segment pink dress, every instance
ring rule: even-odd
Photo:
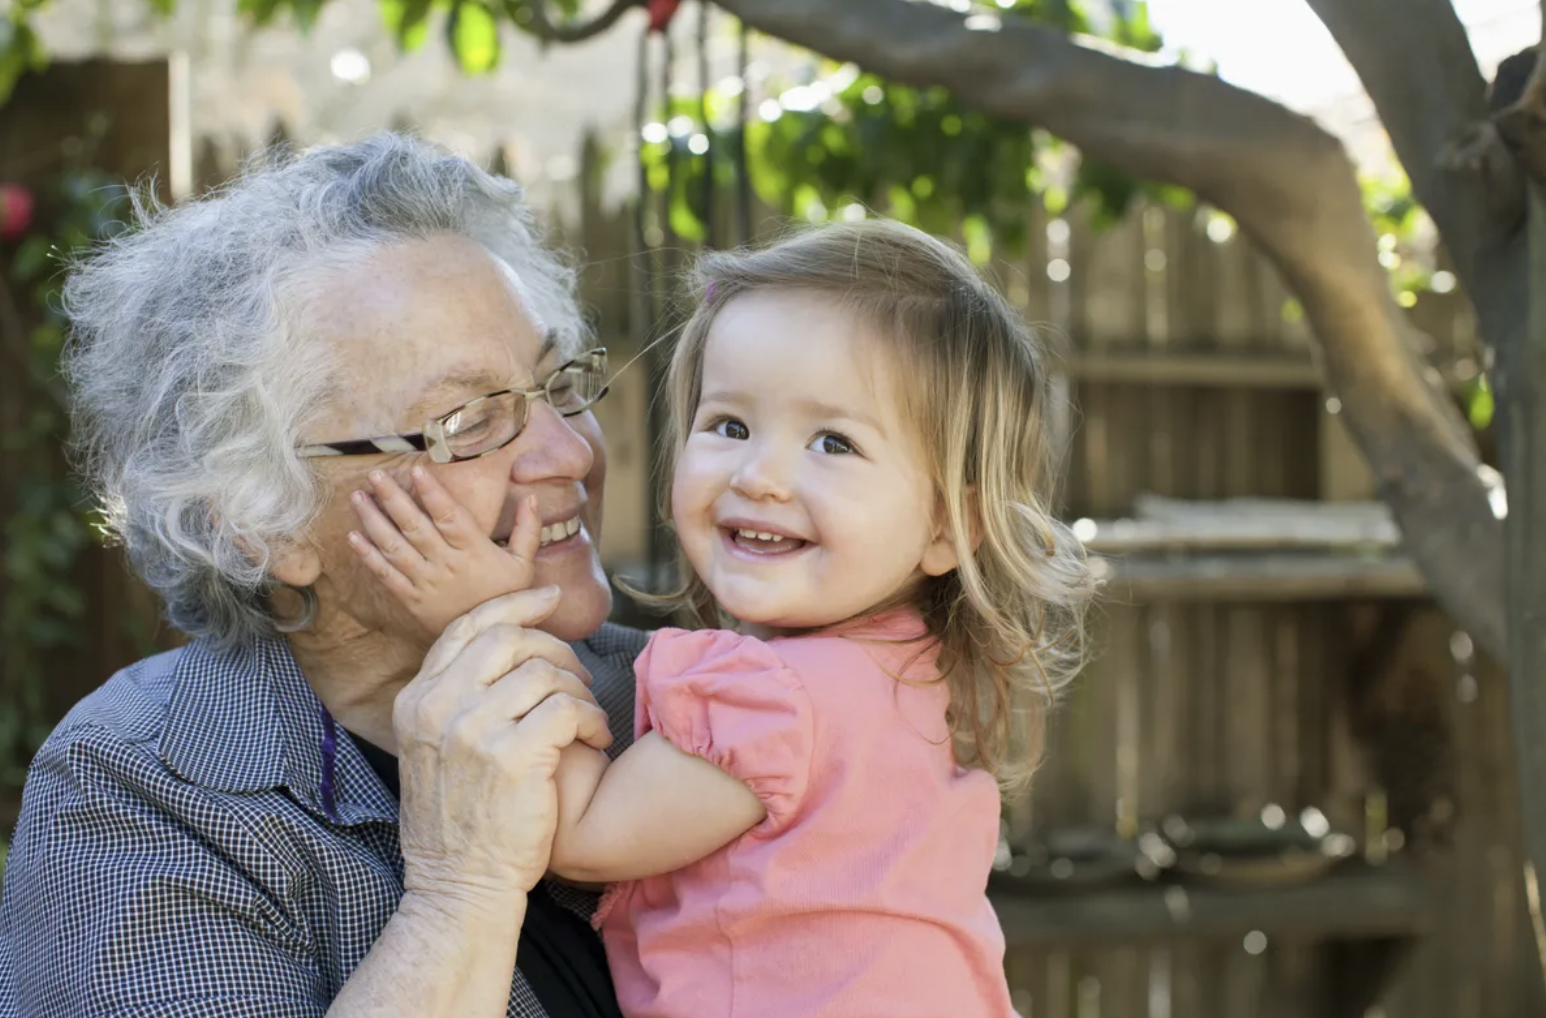
[[[597,916],[623,1012],[630,1018],[1005,1018],[1013,1014],[1003,968],[1004,939],[985,890],[998,838],[1000,797],[992,776],[956,765],[945,717],[949,696],[922,644],[898,644],[924,635],[921,619],[898,613],[832,634],[764,641],[724,631],[660,630],[638,658],[637,734],[656,730],[681,750],[701,756],[749,784],[767,808],[766,820],[709,857],[670,874],[612,885]]]

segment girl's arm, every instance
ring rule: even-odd
[[[577,743],[564,750],[557,774],[559,816],[549,869],[567,880],[596,883],[635,879],[675,871],[712,853],[762,821],[767,813],[759,797],[744,783],[707,760],[680,751],[656,731],[645,734],[609,766],[605,753]]]

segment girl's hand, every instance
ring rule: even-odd
[[[351,500],[364,530],[348,535],[351,548],[432,637],[438,637],[452,621],[493,598],[528,589],[534,579],[534,558],[540,543],[541,525],[534,496],[520,503],[507,548],[501,548],[479,529],[469,512],[423,468],[413,468],[412,482],[417,501],[382,470],[369,475],[374,496],[356,491]]]

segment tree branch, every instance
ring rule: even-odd
[[[1145,63],[1142,54],[1115,55],[1007,16],[996,26],[940,6],[895,0],[720,0],[720,6],[759,30],[902,83],[945,86],[966,102],[997,115],[1044,127],[1089,154],[1143,177],[1181,185],[1226,212],[1272,257],[1296,291],[1325,350],[1329,382],[1344,398],[1344,415],[1406,537],[1408,548],[1447,609],[1489,650],[1501,655],[1504,644],[1501,526],[1491,513],[1474,448],[1459,417],[1427,382],[1408,341],[1410,327],[1391,295],[1353,169],[1339,142],[1314,123],[1256,94],[1189,70]]]
[[[1433,219],[1477,313],[1482,337],[1506,369],[1524,339],[1528,299],[1525,175],[1489,116],[1486,88],[1466,34],[1450,0],[1307,0],[1357,71],[1412,182],[1414,193]],[[1502,402],[1509,372],[1502,370],[1493,380]]]
[[[1521,236],[1526,210],[1522,176],[1514,161],[1504,158],[1477,166],[1456,166],[1453,156],[1489,117],[1485,85],[1465,30],[1450,0],[1306,0],[1352,64],[1376,108],[1417,195],[1438,226],[1464,280],[1476,274],[1475,253],[1500,239]]]
[[[626,13],[639,5],[637,0],[614,0],[608,9],[590,21],[573,24],[554,25],[547,12],[547,0],[528,0],[524,3],[514,0],[505,0],[506,13],[513,21],[541,40],[566,44],[580,42],[607,31]]]
[[[1516,56],[1530,59],[1530,73],[1518,96],[1502,104],[1495,88],[1490,105],[1500,134],[1512,149],[1530,177],[1538,183],[1546,183],[1546,62],[1539,58],[1540,46],[1536,45]]]

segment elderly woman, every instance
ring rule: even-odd
[[[586,921],[595,898],[542,880],[555,821],[554,765],[572,741],[620,748],[631,727],[632,663],[644,636],[606,624],[611,594],[597,558],[606,452],[589,407],[605,393],[605,353],[591,350],[566,268],[542,246],[516,186],[418,142],[387,135],[262,167],[211,198],[173,210],[139,209],[138,228],[73,270],[65,295],[76,338],[69,366],[86,468],[132,561],[192,643],[126,668],[74,709],[35,758],[9,862],[0,915],[0,1011],[30,1016],[593,1016],[617,1014],[601,950]],[[508,539],[518,503],[533,496],[545,526],[532,589],[490,602],[434,634],[420,630],[351,547],[361,500],[387,496],[387,476],[410,489],[419,470],[436,476],[493,539]]]

